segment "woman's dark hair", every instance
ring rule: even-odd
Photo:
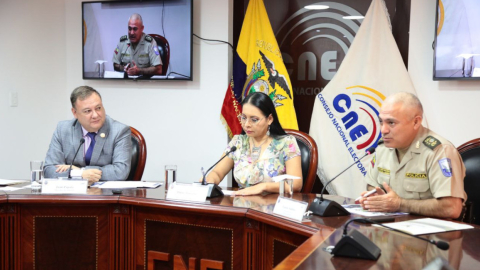
[[[256,107],[261,110],[264,116],[267,117],[271,114],[273,118],[273,122],[270,126],[270,136],[276,138],[287,135],[279,122],[275,107],[271,98],[267,95],[261,92],[255,92],[248,95],[242,102],[242,106],[246,104],[250,104]],[[244,130],[242,130],[242,134],[246,134]]]

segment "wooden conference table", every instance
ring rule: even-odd
[[[47,195],[34,193],[29,189],[6,192],[0,191],[0,269],[130,269],[272,269],[421,269],[436,257],[445,258],[454,269],[480,269],[480,226],[474,229],[429,235],[423,237],[450,242],[450,250],[444,251],[423,241],[380,228],[354,223],[348,229],[357,229],[373,241],[382,251],[380,258],[376,261],[337,257],[333,257],[323,249],[338,242],[341,237],[344,224],[355,216],[325,217],[312,216],[309,221],[298,223],[272,214],[278,194],[244,197],[223,197],[211,199],[204,203],[177,202],[165,200],[165,191],[163,186],[156,189],[125,189],[121,195],[115,195],[108,189],[89,188],[87,195]],[[293,194],[294,199],[312,202],[316,194]],[[351,203],[353,200],[335,196],[325,196],[341,203]],[[420,217],[410,215],[396,218],[397,221]]]

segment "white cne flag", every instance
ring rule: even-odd
[[[338,71],[322,92],[316,96],[314,107],[311,120],[310,136],[314,138],[318,146],[319,158],[317,173],[323,184],[363,156],[370,147],[376,147],[381,135],[378,115],[381,106],[386,97],[397,92],[416,92],[406,69],[391,31],[391,27],[384,0],[373,0],[361,25]],[[327,187],[329,193],[356,199],[366,188],[364,176],[371,157],[366,157],[340,176]]]

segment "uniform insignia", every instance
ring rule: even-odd
[[[154,45],[153,50],[156,55],[159,55],[159,52],[157,47],[155,46]]]
[[[120,42],[126,41],[128,39],[127,35],[125,35],[120,38]]]
[[[432,136],[429,136],[425,138],[423,142],[424,145],[433,150],[434,149],[439,145],[442,143],[437,139]]]
[[[146,35],[145,38],[146,41],[151,42],[152,42],[153,38],[150,36]]]
[[[405,177],[410,178],[425,179],[427,178],[427,174],[425,173],[407,173],[406,172]]]
[[[379,167],[378,166],[378,171],[385,174],[390,174],[390,170]]]
[[[451,161],[449,158],[444,158],[438,161],[438,162],[444,176],[446,177],[450,177],[452,176]]]
[[[114,51],[115,54],[118,54],[119,51],[118,46]]]
[[[375,166],[376,160],[376,152],[371,161],[372,168],[376,167]]]

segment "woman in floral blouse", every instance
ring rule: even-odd
[[[300,177],[300,179],[293,180],[293,191],[300,191],[302,187],[302,176],[300,151],[295,138],[284,131],[280,124],[272,101],[269,96],[263,93],[255,92],[246,97],[242,103],[242,114],[240,118],[243,130],[242,135],[235,135],[228,145],[224,153],[229,152],[232,147],[236,146],[237,150],[231,153],[216,166],[207,177],[207,182],[218,184],[233,167],[234,171],[234,176],[239,186],[243,188],[236,192],[235,195],[252,195],[259,194],[263,192],[279,192],[279,183],[272,182],[272,177],[279,175],[286,174]],[[289,191],[288,184],[284,188]]]

